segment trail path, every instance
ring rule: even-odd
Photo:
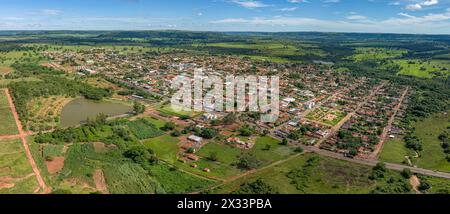
[[[41,175],[40,171],[31,153],[31,151],[27,142],[27,138],[28,134],[24,131],[20,120],[10,93],[9,89],[5,89],[5,93],[8,99],[9,104],[15,120],[19,133],[19,135],[18,135],[22,142],[28,160],[30,164],[37,179],[39,185],[41,189],[45,193],[49,193],[50,191]]]

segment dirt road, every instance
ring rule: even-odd
[[[378,159],[379,155],[381,152],[385,142],[388,134],[391,128],[397,114],[402,105],[405,98],[409,90],[409,86],[408,88],[406,88],[401,97],[399,100],[399,102],[396,107],[395,107],[392,115],[388,122],[388,125],[384,128],[383,132],[380,136],[380,141],[375,148],[374,152],[368,157],[371,159]]]
[[[32,155],[28,144],[26,139],[28,135],[24,132],[22,125],[17,112],[13,101],[9,90],[5,88],[5,93],[7,96],[10,107],[12,112],[19,132],[19,136],[22,142],[28,160],[30,164],[37,179],[39,185],[41,189],[45,193],[49,193],[50,191],[42,177],[39,169]]]

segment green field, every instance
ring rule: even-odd
[[[405,182],[398,173],[389,171],[385,173],[385,179],[371,180],[368,178],[371,172],[371,167],[360,165],[338,160],[323,157],[313,154],[303,154],[282,164],[264,169],[256,173],[239,179],[211,191],[213,193],[229,193],[239,189],[240,185],[260,179],[275,189],[277,193],[286,194],[301,194],[305,193],[320,194],[325,194],[329,193],[338,194],[361,194],[368,193],[377,188],[389,192],[393,192],[389,188],[401,184],[393,183],[388,185],[387,180],[391,178],[394,180],[401,180]],[[312,157],[314,164],[307,164]]]
[[[154,118],[144,118],[150,122],[154,125],[155,125],[155,127],[159,129],[163,127],[166,123],[167,122]]]
[[[448,113],[446,114],[442,113],[427,118],[424,120],[415,124],[415,133],[422,141],[423,146],[423,150],[419,158],[415,159],[415,164],[419,167],[437,170],[446,172],[450,172],[450,162],[446,161],[446,156],[444,152],[438,137],[450,124],[450,117]]]
[[[306,56],[325,57],[327,53],[313,45],[307,44],[301,44],[292,42],[288,43],[272,41],[254,41],[250,42],[230,42],[214,43],[210,43],[206,45],[209,48],[218,49],[219,53],[221,51],[229,52],[241,57],[246,57],[250,58],[254,60],[258,60],[269,61],[279,63],[286,63],[296,61],[302,61],[299,57]]]
[[[38,53],[34,53],[29,51],[9,51],[11,52],[1,53],[0,54],[0,66],[9,66],[13,64],[17,61],[38,61],[42,59],[42,55],[41,57]]]
[[[195,115],[195,112],[182,110],[176,110],[171,107],[171,105],[165,105],[158,108],[156,109],[163,115],[169,116],[182,117],[191,117]]]
[[[4,91],[0,89],[0,119],[1,123],[0,130],[0,136],[3,135],[13,135],[18,134],[18,130],[10,107],[8,101],[7,97]]]
[[[146,147],[151,148],[159,158],[170,163],[175,163],[177,160],[177,155],[179,150],[179,146],[177,145],[179,141],[180,140],[167,134],[158,137],[147,140],[143,143]]]
[[[351,58],[355,61],[358,62],[369,60],[379,60],[390,59],[399,58],[401,57],[409,51],[396,49],[376,48],[356,48],[355,53]]]
[[[395,60],[394,63],[395,63],[401,67],[401,70],[399,74],[419,77],[426,78],[430,78],[437,75],[441,75],[446,76],[449,74],[450,70],[450,61],[446,60],[433,60],[429,61],[415,60]]]
[[[9,194],[26,193],[31,194],[39,187],[35,176],[26,156],[25,152],[19,140],[4,140],[0,142],[0,194]]]
[[[197,155],[207,158],[209,157],[211,153],[216,153],[217,155],[217,161],[220,162],[227,164],[231,164],[235,162],[237,158],[241,153],[241,149],[236,148],[225,144],[220,144],[218,143],[212,142],[205,145],[198,153],[197,151]]]
[[[254,154],[258,160],[262,161],[263,165],[269,164],[276,161],[286,158],[294,153],[291,147],[285,146],[280,145],[280,141],[270,137],[265,136],[267,137],[257,137],[255,145],[250,151],[250,153]],[[270,149],[266,148],[270,147]]]
[[[411,151],[406,148],[405,146],[405,142],[401,140],[389,140],[385,142],[384,146],[379,158],[381,161],[393,163],[402,163],[406,160],[405,156],[409,156],[411,152]]]

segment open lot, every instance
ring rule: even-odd
[[[437,170],[446,172],[450,172],[450,162],[446,161],[446,156],[444,152],[438,137],[450,124],[450,115],[447,113],[442,113],[430,117],[426,119],[415,124],[415,134],[422,140],[423,144],[423,150],[419,158],[414,159],[415,164],[419,167]]]
[[[8,101],[7,97],[4,90],[0,89],[0,121],[2,121],[1,125],[0,126],[0,136],[3,135],[13,135],[18,134],[18,130],[10,107]]]
[[[230,193],[239,189],[242,184],[252,182],[258,179],[261,179],[273,188],[275,192],[285,194],[301,194],[305,193],[322,194],[330,193],[347,194],[355,193],[359,194],[364,193],[368,193],[377,188],[381,188],[386,185],[389,185],[385,179],[373,181],[368,178],[371,172],[371,168],[369,167],[350,163],[333,159],[320,157],[314,154],[304,154],[279,165],[267,168],[248,176],[244,177],[210,191],[216,193]],[[388,171],[384,177],[402,180],[399,173]]]
[[[405,147],[405,143],[404,141],[400,139],[395,139],[397,140],[389,140],[385,143],[382,151],[379,158],[381,161],[395,163],[404,163],[406,160],[405,156],[407,156],[412,155],[409,153],[414,153]]]
[[[9,193],[33,193],[40,188],[39,187],[36,178],[30,165],[28,161],[24,150],[19,140],[0,140],[0,194]]]

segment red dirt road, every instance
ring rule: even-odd
[[[38,183],[40,187],[44,192],[44,193],[48,193],[50,192],[50,188],[48,188],[44,181],[42,177],[39,169],[32,155],[26,139],[27,135],[24,131],[14,104],[12,98],[8,89],[5,89],[5,93],[8,99],[9,104],[18,128],[19,134],[19,136],[21,140],[26,153],[27,158],[32,168],[34,173],[36,176]]]

